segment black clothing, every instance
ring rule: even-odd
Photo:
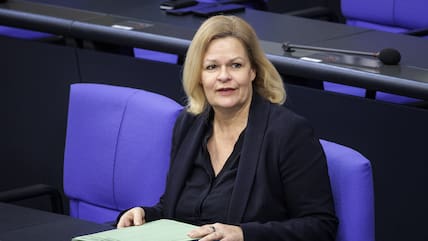
[[[334,241],[338,222],[335,214],[325,156],[318,139],[314,137],[313,130],[304,119],[285,107],[271,103],[255,93],[250,108],[249,116],[241,151],[233,189],[225,216],[222,218],[226,223],[240,225],[243,231],[245,241],[275,240],[294,241]],[[177,119],[174,129],[171,156],[171,162],[165,192],[158,204],[153,207],[144,207],[147,222],[161,218],[177,219],[177,205],[192,171],[204,137],[206,136],[209,113],[205,112],[196,116],[183,111]]]
[[[238,167],[240,154],[242,147],[243,138],[241,134],[231,154],[227,160],[222,170],[215,176],[214,171],[210,162],[210,156],[207,147],[208,140],[211,136],[212,132],[212,125],[210,125],[208,132],[201,144],[190,174],[187,180],[177,204],[176,213],[176,219],[197,225],[202,225],[208,223],[213,223],[217,222],[226,223],[227,210],[232,193]]]

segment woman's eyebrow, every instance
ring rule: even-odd
[[[233,58],[232,58],[228,60],[228,62],[232,62],[238,60],[244,60],[244,58],[240,56],[238,56]],[[218,60],[216,59],[205,59],[204,62],[218,62]]]

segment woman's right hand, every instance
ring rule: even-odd
[[[145,212],[143,208],[139,207],[135,207],[127,211],[121,216],[117,225],[117,228],[120,228],[132,226],[137,226],[141,225],[145,223]]]

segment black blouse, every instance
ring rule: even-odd
[[[212,125],[210,125],[197,154],[191,171],[187,179],[178,201],[175,214],[178,220],[198,225],[217,222],[226,223],[226,216],[228,212],[230,198],[232,194],[239,163],[245,129],[240,135],[231,154],[220,172],[216,177],[212,166],[209,153],[207,147],[208,140],[212,135]]]

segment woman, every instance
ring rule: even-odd
[[[337,227],[325,158],[321,145],[306,121],[282,105],[285,100],[285,91],[279,74],[266,57],[260,46],[254,30],[242,19],[232,16],[215,16],[205,21],[196,33],[187,53],[183,73],[183,85],[188,98],[188,105],[178,118],[174,128],[170,167],[165,193],[155,207],[137,207],[124,212],[120,217],[117,227],[125,227],[163,218],[170,218],[202,226],[188,233],[190,237],[204,241],[215,240],[247,241],[252,240],[334,240]]]

